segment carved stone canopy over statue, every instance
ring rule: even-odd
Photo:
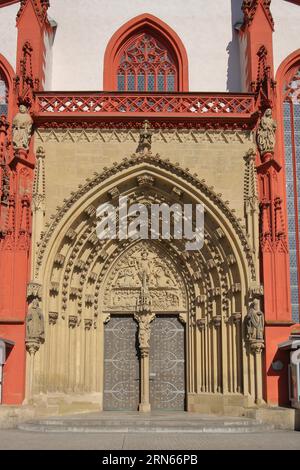
[[[13,132],[13,147],[16,149],[23,149],[28,150],[30,142],[33,121],[25,105],[20,105],[19,111],[16,115],[13,120],[12,128]]]
[[[268,153],[274,153],[275,143],[275,137],[277,125],[275,121],[272,116],[272,111],[269,107],[265,112],[260,122],[259,127],[257,131],[257,144],[261,155],[263,156]]]
[[[246,337],[250,342],[255,341],[259,341],[263,342],[264,338],[264,317],[263,313],[259,308],[259,302],[256,298],[250,305],[248,313],[246,317]]]
[[[44,318],[42,313],[42,309],[39,306],[39,299],[34,299],[28,311],[26,319],[26,341],[35,341],[44,342]]]

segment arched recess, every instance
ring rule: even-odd
[[[13,101],[13,89],[15,73],[12,67],[5,57],[0,53],[0,82],[2,79],[5,84],[6,88],[6,96],[7,112],[1,114],[6,114],[9,121],[11,120],[14,110],[12,109],[14,104]]]
[[[278,122],[278,136],[277,151],[278,158],[283,167],[285,178],[285,188],[287,211],[287,222],[289,241],[290,276],[292,314],[293,321],[300,323],[299,313],[300,301],[300,172],[299,168],[300,160],[300,146],[299,142],[300,122],[300,49],[297,49],[284,60],[278,69],[276,77],[279,92],[277,95],[277,101],[276,106]]]
[[[245,338],[244,323],[249,301],[259,288],[259,276],[245,232],[236,216],[215,192],[189,171],[149,153],[128,158],[90,179],[67,200],[56,215],[41,241],[34,268],[34,283],[42,286],[43,309],[45,317],[45,342],[35,354],[34,362],[29,359],[27,398],[54,392],[63,394],[72,393],[87,394],[101,402],[103,395],[103,338],[104,324],[114,312],[105,296],[106,289],[114,284],[114,267],[122,257],[132,257],[133,250],[141,244],[162,259],[161,266],[168,266],[174,279],[180,287],[164,310],[176,311],[186,324],[187,391],[189,407],[194,397],[203,394],[235,395],[244,403],[262,400],[261,371],[260,356],[249,347]],[[147,206],[164,202],[171,204],[202,203],[205,207],[205,242],[202,250],[191,252],[185,251],[184,240],[175,240],[121,241],[111,240],[99,241],[96,234],[96,209],[100,203],[110,202],[117,205],[120,194],[128,197],[128,204],[141,203]],[[186,301],[177,301],[180,290],[186,293]]]
[[[189,90],[188,79],[188,57],[184,45],[176,32],[160,19],[150,14],[145,13],[130,20],[118,29],[111,38],[107,46],[104,57],[104,78],[103,83],[104,91],[115,91],[118,89],[117,84],[117,71],[120,60],[120,55],[125,45],[131,38],[140,33],[145,32],[161,41],[173,56],[176,64],[177,72],[177,82],[176,91],[185,92]]]

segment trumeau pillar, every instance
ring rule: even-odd
[[[134,315],[135,320],[138,322],[139,330],[138,335],[140,354],[141,359],[140,362],[140,372],[141,401],[139,405],[139,412],[151,412],[150,397],[150,377],[149,356],[150,346],[151,322],[155,319],[155,314],[151,312],[151,299],[147,285],[147,272],[142,270],[140,274],[141,274],[143,285],[141,289],[141,294],[137,304],[137,311]]]

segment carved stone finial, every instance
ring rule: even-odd
[[[274,155],[275,142],[275,137],[277,125],[275,121],[272,116],[272,109],[268,108],[261,119],[259,127],[257,131],[257,142],[258,148],[263,159],[267,157],[268,154],[270,157]]]
[[[45,159],[45,151],[43,147],[41,146],[39,146],[36,151],[36,155],[37,159]]]
[[[13,145],[14,149],[21,149],[28,150],[30,142],[33,121],[28,111],[27,107],[22,103],[19,108],[19,112],[16,115],[13,120],[12,128],[13,134]]]
[[[254,18],[258,7],[260,3],[264,9],[269,20],[273,28],[274,26],[274,22],[270,9],[271,0],[261,0],[261,2],[258,0],[243,0],[242,7],[241,7],[244,14],[244,24],[247,25],[251,25],[252,22]]]
[[[136,151],[138,153],[148,153],[151,151],[152,141],[152,137],[153,133],[150,129],[150,124],[148,120],[144,120],[143,127],[140,131],[139,142],[139,144]]]
[[[247,163],[255,162],[256,156],[256,150],[252,147],[250,147],[245,156],[245,159]]]

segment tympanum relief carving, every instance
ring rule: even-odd
[[[147,287],[151,304],[152,311],[159,312],[176,312],[185,311],[187,307],[185,291],[183,283],[175,269],[172,262],[168,258],[163,256],[159,250],[144,243],[140,243],[132,248],[118,261],[107,279],[104,295],[103,311],[124,311],[135,312],[141,295],[141,289]]]

